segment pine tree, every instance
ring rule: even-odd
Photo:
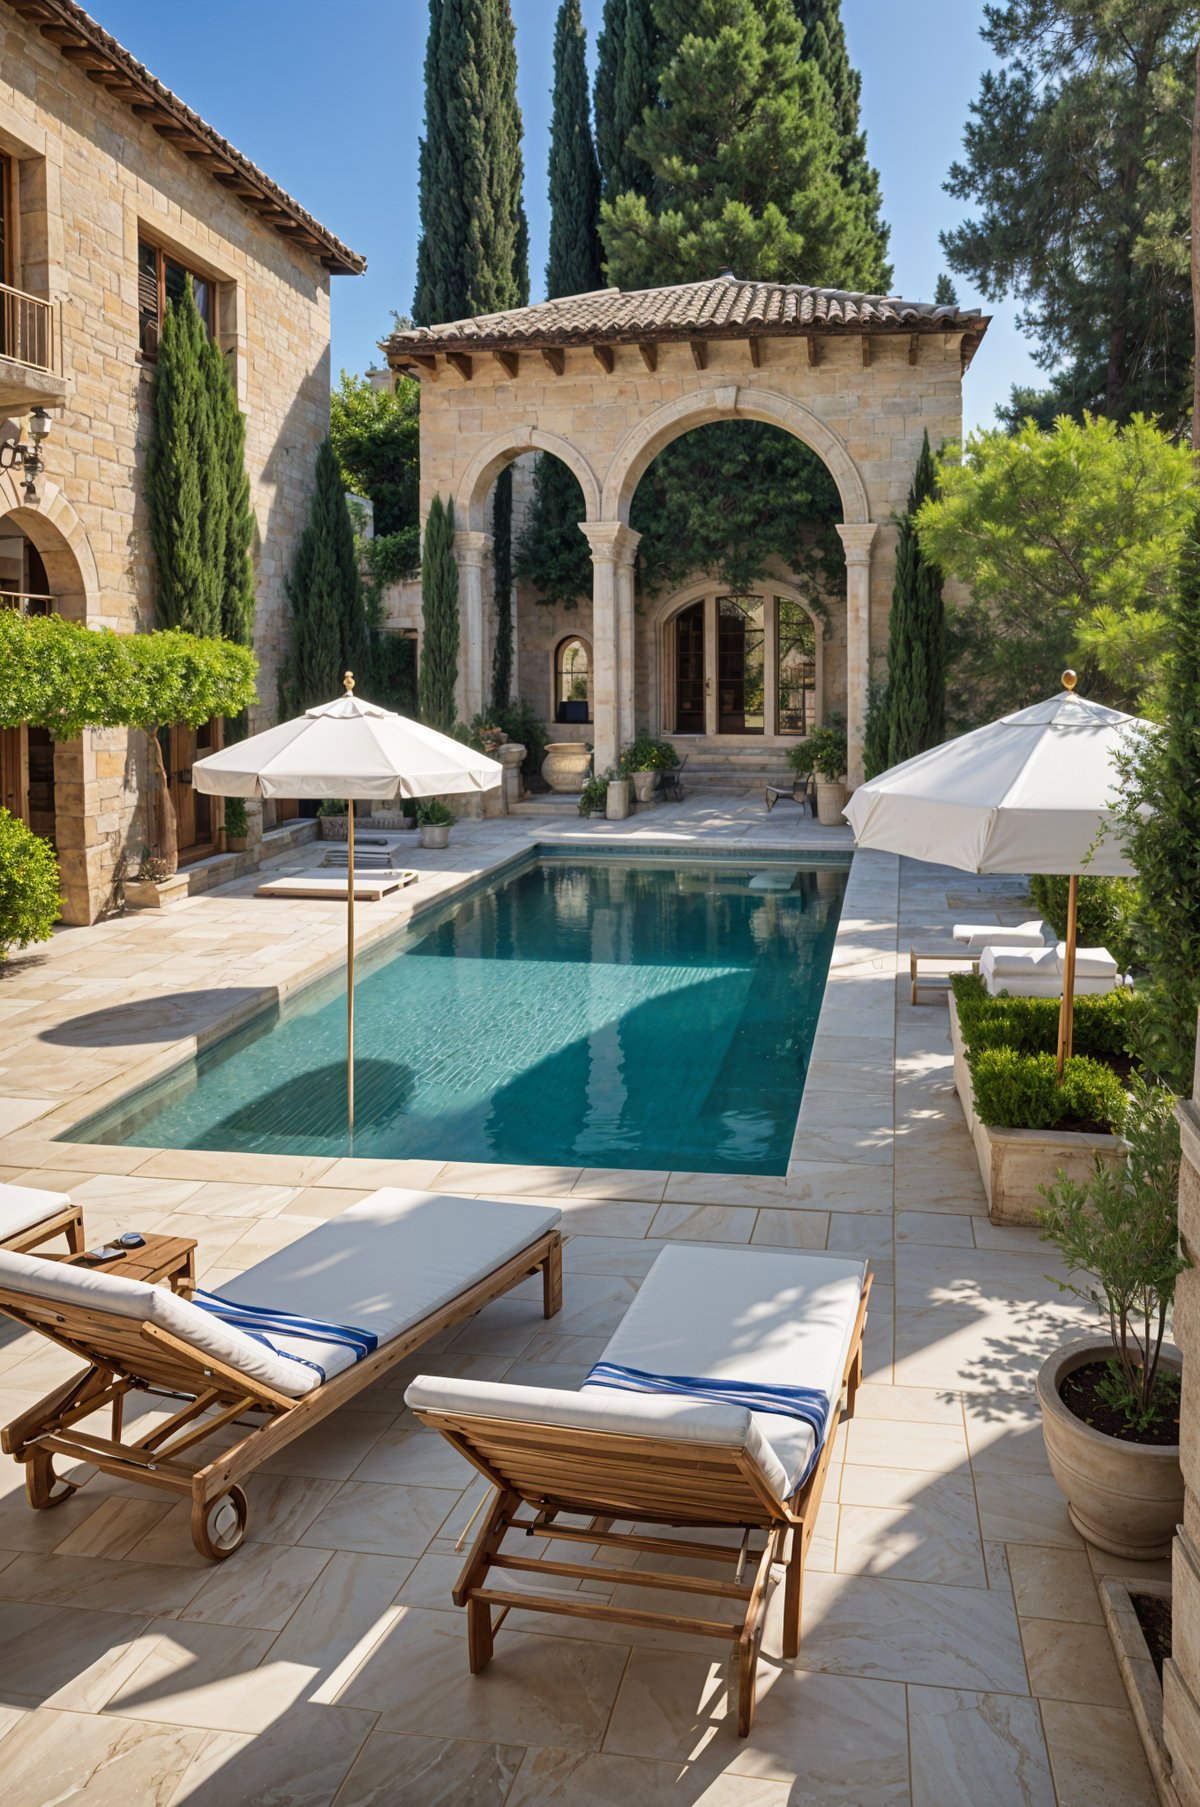
[[[444,504],[439,496],[434,496],[426,522],[422,566],[422,602],[424,631],[419,680],[420,715],[423,722],[446,733],[452,730],[455,721],[459,639],[459,581],[454,542],[455,528],[453,499]]]
[[[513,568],[512,543],[512,500],[513,466],[509,463],[496,479],[493,504],[493,585],[497,611],[496,635],[493,650],[491,700],[495,710],[501,710],[510,702],[512,688],[514,633],[512,602]]]
[[[509,0],[431,0],[425,71],[425,132],[420,144],[420,236],[413,318],[419,326],[522,306],[528,299],[528,230],[522,199],[521,119],[516,96],[515,36]]]
[[[318,449],[315,483],[309,519],[300,540],[286,589],[291,607],[291,647],[281,690],[281,711],[291,716],[341,694],[343,673],[360,665],[366,642],[365,613],[353,530],[340,472],[328,438]]]
[[[936,305],[941,306],[956,306],[958,302],[958,296],[956,288],[952,280],[946,272],[941,272],[936,281],[933,298]]]
[[[602,205],[601,233],[610,282],[633,288],[708,278],[727,267],[743,277],[868,289],[879,274],[879,242],[872,235],[868,199],[843,185],[837,172],[842,151],[830,91],[816,63],[803,55],[803,33],[790,0],[709,0],[699,9],[693,0],[655,0],[654,17],[669,52],[660,79],[660,103],[631,134],[631,147],[647,163],[654,179],[653,197],[625,191]]]
[[[865,242],[860,249],[864,261],[869,262],[872,243],[877,251],[876,267],[870,285],[873,292],[886,294],[894,275],[887,259],[889,229],[881,218],[882,200],[878,173],[868,161],[865,135],[860,126],[861,74],[850,64],[841,15],[841,0],[794,0],[796,13],[804,29],[804,55],[815,62],[827,84],[832,99],[834,124],[839,140],[838,176],[844,187],[862,199]]]
[[[550,234],[546,286],[547,298],[583,293],[601,286],[599,236],[599,174],[589,117],[585,36],[579,0],[561,0],[555,32],[553,105],[549,165]]]
[[[872,768],[869,775],[897,764],[939,743],[945,738],[945,624],[941,570],[922,554],[915,520],[922,502],[937,493],[937,469],[926,432],[899,528],[889,629],[887,682],[869,719],[864,756]]]
[[[153,394],[153,426],[148,454],[146,486],[150,536],[155,555],[155,618],[158,627],[177,627],[207,636],[220,632],[221,563],[213,569],[211,536],[206,528],[214,445],[211,408],[205,371],[205,331],[188,282],[178,300],[168,305],[164,315]]]

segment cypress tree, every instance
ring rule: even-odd
[[[150,536],[155,556],[155,614],[158,627],[176,627],[208,636],[220,632],[220,564],[214,569],[206,516],[212,484],[213,436],[211,406],[205,374],[205,331],[188,282],[179,300],[168,305],[164,316],[153,395],[153,427],[148,451],[146,484]]]
[[[957,290],[950,276],[945,272],[941,272],[936,281],[933,298],[936,305],[943,306],[957,306],[958,299]]]
[[[922,503],[937,492],[937,469],[926,432],[899,529],[892,603],[889,620],[888,674],[886,686],[868,724],[866,758],[883,770],[940,743],[945,738],[945,627],[941,570],[922,554],[915,519]]]
[[[858,248],[860,270],[872,271],[867,286],[872,292],[885,293],[891,284],[893,271],[887,259],[889,229],[881,217],[882,200],[878,173],[868,160],[865,134],[860,127],[861,75],[850,63],[841,14],[841,0],[794,0],[797,17],[804,29],[803,54],[815,63],[828,86],[839,147],[836,173],[844,189],[858,197],[862,204],[861,221],[862,241]]]
[[[585,36],[579,0],[562,0],[555,27],[553,103],[549,165],[550,236],[546,280],[547,298],[583,293],[600,287],[599,204],[599,173],[589,119]]]
[[[513,568],[512,547],[512,500],[513,466],[509,463],[496,479],[493,506],[493,585],[497,609],[497,625],[493,653],[491,700],[495,711],[503,710],[510,701],[512,687],[514,632],[512,604]]]
[[[624,192],[651,196],[655,182],[651,171],[631,142],[631,134],[642,122],[647,109],[657,105],[662,46],[652,0],[607,0],[597,44],[598,61],[594,95],[597,147],[605,199],[612,200]]]
[[[327,437],[318,450],[314,493],[308,522],[301,537],[286,590],[291,607],[291,648],[281,696],[281,709],[291,715],[341,694],[343,673],[359,664],[366,645],[365,614],[353,529],[337,462]]]
[[[240,411],[223,355],[214,339],[205,337],[203,367],[214,431],[213,494],[221,519],[220,545],[213,545],[214,558],[219,554],[220,592],[219,633],[225,638],[246,646],[252,643],[256,601],[253,568],[250,553],[255,523],[245,460],[245,420]]]
[[[439,496],[434,496],[426,522],[422,564],[422,606],[424,631],[419,680],[420,715],[423,723],[447,733],[453,729],[456,711],[456,689],[459,643],[459,582],[454,543],[455,527],[453,499],[444,504]]]

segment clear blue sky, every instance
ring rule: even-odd
[[[359,371],[377,359],[374,342],[389,328],[391,308],[406,311],[412,300],[417,232],[417,150],[422,121],[422,70],[427,10],[422,0],[206,0],[202,16],[172,0],[86,0],[99,20],[161,79],[339,236],[369,259],[365,276],[333,279],[333,365]],[[842,0],[851,55],[863,74],[863,108],[870,155],[881,172],[886,216],[891,226],[896,293],[929,300],[941,266],[938,231],[957,222],[962,208],[941,190],[988,55],[978,35],[981,6],[947,7],[929,0]],[[539,295],[549,227],[545,194],[555,0],[515,0],[534,299]],[[1001,305],[964,387],[967,424],[991,424],[993,407],[1015,381],[1037,380],[1010,303]],[[604,0],[582,0],[591,47]],[[961,303],[979,303],[958,280]]]

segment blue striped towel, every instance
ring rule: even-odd
[[[684,1396],[708,1402],[725,1403],[746,1407],[751,1411],[786,1416],[808,1424],[815,1438],[813,1452],[791,1491],[796,1492],[803,1486],[814,1466],[826,1436],[830,1415],[830,1396],[819,1388],[763,1384],[732,1380],[718,1380],[687,1376],[659,1375],[605,1361],[593,1365],[582,1387]]]
[[[326,1378],[326,1372],[319,1364],[289,1350],[278,1348],[268,1333],[299,1340],[341,1344],[351,1349],[356,1363],[376,1349],[379,1340],[375,1334],[355,1326],[346,1326],[270,1308],[235,1302],[197,1288],[190,1301],[223,1322],[238,1328],[275,1353],[308,1366],[318,1373],[323,1382]]]

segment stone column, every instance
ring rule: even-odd
[[[1179,1277],[1171,1338],[1183,1353],[1184,1382],[1180,1428],[1181,1465],[1185,1484],[1184,1513],[1172,1553],[1172,1654],[1164,1666],[1164,1741],[1171,1760],[1171,1779],[1182,1807],[1200,1807],[1200,1414],[1197,1410],[1197,1389],[1200,1384],[1200,1267],[1194,1265]],[[1181,1129],[1182,1156],[1179,1197],[1179,1229],[1181,1244],[1193,1263],[1200,1262],[1200,1064],[1193,1099],[1180,1102],[1177,1112]]]
[[[847,565],[847,632],[846,641],[847,683],[848,778],[851,789],[864,780],[863,751],[870,676],[870,631],[869,627],[871,552],[878,524],[842,524],[836,526],[844,547]]]
[[[492,536],[480,530],[458,530],[455,535],[455,549],[459,569],[460,637],[459,673],[457,690],[460,718],[468,722],[483,709],[487,695],[486,666],[486,642],[484,608],[484,567],[492,552]]]
[[[593,662],[594,768],[598,774],[614,764],[634,734],[635,613],[634,608],[634,563],[640,536],[622,522],[582,522],[580,527],[590,543],[593,565]]]

